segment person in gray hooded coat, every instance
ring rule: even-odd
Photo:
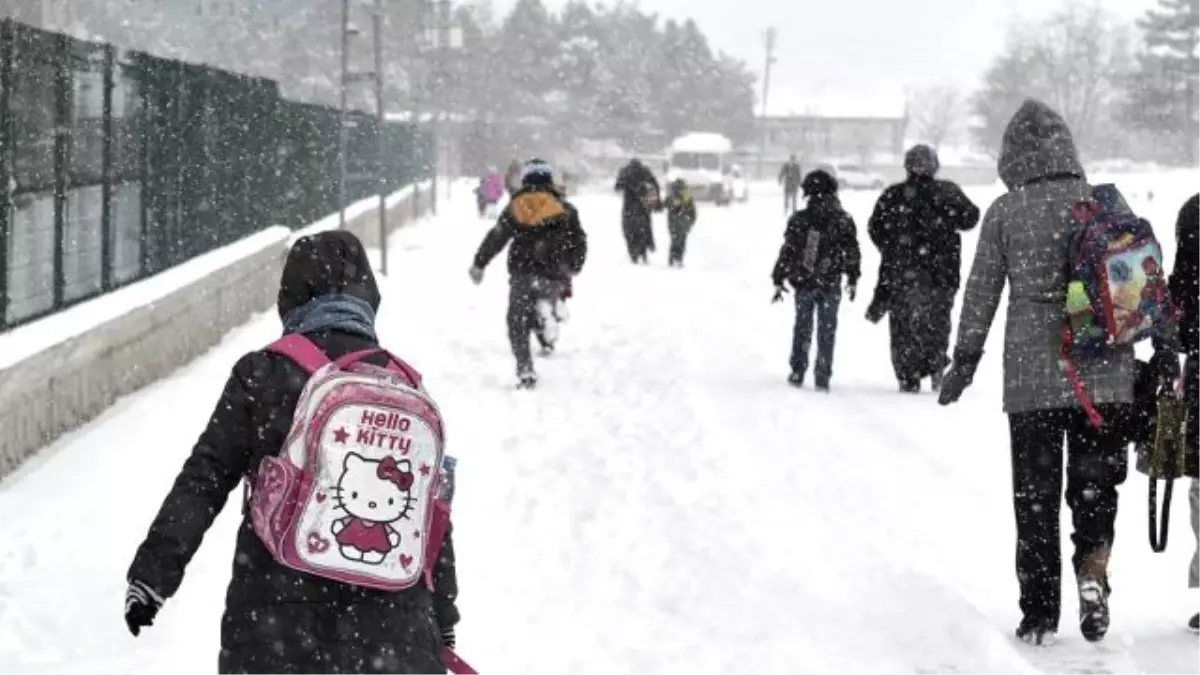
[[[1017,525],[1017,572],[1023,616],[1016,635],[1028,643],[1043,644],[1056,634],[1061,602],[1059,511],[1062,491],[1062,445],[1067,438],[1067,502],[1072,511],[1074,552],[1073,561],[1080,598],[1080,629],[1089,641],[1099,640],[1106,634],[1109,618],[1107,565],[1114,536],[1118,486],[1127,474],[1126,451],[1110,424],[1093,428],[1078,402],[1060,354],[1066,291],[1067,241],[1076,224],[1068,210],[1072,204],[1092,198],[1070,131],[1062,118],[1042,102],[1027,99],[1006,127],[997,170],[1009,191],[995,200],[984,216],[973,264],[966,284],[953,363],[940,394],[941,405],[953,404],[971,383],[1007,282],[1009,291],[1003,359],[1004,409],[1009,417],[1014,502]],[[1131,347],[1112,349],[1105,357],[1078,361],[1077,366],[1085,388],[1106,421],[1115,418],[1133,399],[1134,355]]]

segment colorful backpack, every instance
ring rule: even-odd
[[[345,583],[390,591],[407,590],[423,580],[432,589],[432,573],[450,516],[448,485],[442,486],[454,462],[444,462],[444,423],[436,404],[423,390],[419,373],[392,355],[386,369],[363,362],[366,357],[385,352],[379,348],[356,352],[331,361],[316,345],[302,335],[289,335],[267,348],[289,358],[310,374],[295,410],[291,429],[279,456],[263,458],[252,481],[248,503],[253,528],[277,562],[289,568]]]
[[[1063,329],[1062,352],[1075,393],[1094,425],[1100,427],[1102,421],[1083,388],[1073,360],[1101,357],[1113,347],[1135,344],[1149,338],[1168,335],[1173,317],[1164,268],[1162,249],[1149,222],[1132,212],[1114,185],[1106,184],[1093,187],[1093,199],[1074,204],[1070,209],[1078,225],[1068,241],[1068,284],[1066,300],[1067,322]]]

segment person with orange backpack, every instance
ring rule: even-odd
[[[208,423],[182,467],[129,568],[124,620],[134,636],[150,624],[183,582],[184,571],[233,490],[244,480],[247,486],[222,624],[219,673],[420,672],[470,671],[452,652],[458,620],[456,569],[449,514],[453,459],[444,454],[445,432],[442,418],[416,370],[379,346],[374,324],[381,296],[362,243],[347,231],[332,231],[298,239],[287,256],[277,299],[284,337],[238,360]]]

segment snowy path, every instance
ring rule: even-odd
[[[811,672],[833,670],[904,672],[1198,672],[1195,638],[1181,629],[1197,602],[1184,590],[1191,543],[1184,494],[1177,495],[1170,550],[1154,556],[1146,545],[1145,480],[1135,473],[1125,486],[1112,569],[1114,626],[1104,645],[1087,645],[1073,628],[1074,600],[1068,591],[1058,646],[1032,651],[1009,638],[1017,620],[1006,423],[999,411],[999,327],[975,385],[957,408],[940,409],[931,395],[903,398],[893,391],[885,329],[861,319],[878,262],[863,232],[865,275],[858,303],[843,302],[832,396],[793,390],[784,385],[792,310],[770,303],[769,270],[782,228],[776,196],[758,191],[750,204],[701,211],[685,271],[665,268],[665,226],[655,222],[661,251],[648,269],[626,263],[617,226],[618,202],[605,194],[577,198],[593,248],[557,355],[538,364],[543,380],[537,392],[516,392],[503,324],[506,281],[503,257],[495,260],[481,289],[471,286],[465,271],[484,227],[459,199],[441,219],[398,235],[380,317],[383,339],[422,370],[449,419],[450,450],[461,458],[456,525],[463,617],[459,640],[463,654],[487,672]],[[101,419],[58,442],[0,488],[0,672],[211,672],[215,667],[219,619],[238,512],[227,508],[191,566],[182,589],[142,639],[129,638],[121,617],[124,569],[238,355],[275,337],[279,323],[270,313],[230,335],[222,345],[170,379],[122,401]],[[1158,188],[1156,223],[1166,222],[1186,194]],[[874,194],[845,197],[862,231]],[[428,327],[410,328],[409,317],[437,317]]]

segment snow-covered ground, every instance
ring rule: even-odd
[[[503,256],[494,261],[481,288],[471,285],[465,270],[486,225],[473,216],[469,190],[460,188],[442,216],[397,234],[379,322],[386,342],[422,370],[448,418],[450,451],[461,458],[455,524],[463,620],[458,636],[461,653],[485,672],[1199,672],[1196,640],[1183,625],[1199,603],[1186,589],[1186,568],[1193,546],[1184,494],[1176,494],[1170,549],[1157,556],[1146,545],[1146,480],[1134,472],[1124,487],[1112,571],[1113,628],[1104,644],[1087,645],[1073,627],[1075,601],[1067,591],[1059,644],[1049,649],[1031,649],[1010,638],[1018,616],[1006,420],[1000,412],[1000,321],[975,384],[956,407],[940,408],[933,397],[897,395],[888,360],[886,329],[861,318],[879,261],[863,232],[875,193],[849,193],[843,198],[860,225],[865,272],[858,302],[843,302],[832,395],[793,390],[785,384],[792,315],[789,305],[771,305],[769,273],[782,230],[781,196],[768,185],[755,185],[751,203],[724,209],[703,205],[683,271],[665,267],[665,225],[656,222],[660,248],[651,267],[631,267],[622,249],[615,198],[584,194],[577,199],[592,248],[557,355],[539,364],[543,382],[536,392],[515,392],[503,320],[507,288]],[[239,512],[233,499],[154,627],[134,640],[122,622],[124,570],[239,355],[277,336],[279,320],[269,312],[229,335],[225,342],[169,379],[121,401],[99,420],[61,439],[0,486],[0,672],[212,672],[216,665],[218,627]],[[1170,243],[1176,209],[1197,183],[1195,173],[1121,179]],[[984,206],[999,190],[985,188],[972,193]],[[1154,202],[1146,204],[1143,185],[1156,185]],[[972,234],[964,246],[967,266],[975,244]]]

